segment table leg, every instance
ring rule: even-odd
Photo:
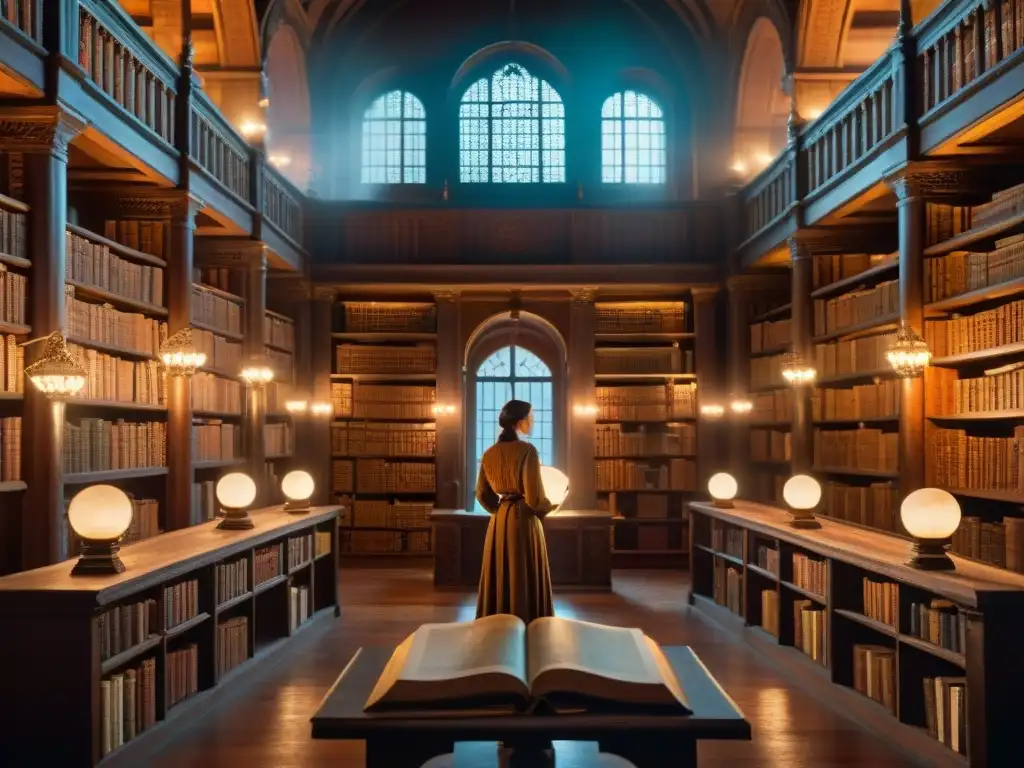
[[[695,739],[682,737],[669,739],[644,737],[641,732],[628,737],[621,735],[599,740],[599,752],[614,754],[627,760],[637,768],[697,768],[697,747]]]
[[[366,739],[366,768],[421,768],[423,764],[435,757],[454,752],[454,742],[449,740],[425,739],[421,738],[405,739],[393,735],[389,737],[379,737]]]

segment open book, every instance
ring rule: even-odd
[[[369,713],[390,710],[450,711],[487,710],[533,712],[541,702],[553,712],[609,710],[663,709],[680,714],[690,714],[683,692],[661,648],[641,631],[555,617],[535,620],[527,626],[517,616],[496,615],[467,622],[423,625],[399,645],[386,666],[364,707]]]

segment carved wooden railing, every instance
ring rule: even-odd
[[[0,4],[0,18],[22,32],[37,43],[42,43],[42,29],[44,0],[3,0]]]
[[[943,105],[964,88],[1024,48],[1024,2],[1020,0],[962,0],[945,4],[921,24],[914,32],[917,38],[919,91],[921,96],[919,107],[924,115]]]
[[[741,201],[743,220],[743,241],[745,242],[761,231],[769,227],[786,214],[797,200],[796,171],[793,154],[787,148],[780,155],[742,190]]]
[[[159,49],[118,5],[110,0],[79,0],[79,40],[78,63],[87,76],[108,96],[170,146],[174,146],[177,66]]]
[[[193,159],[218,182],[239,198],[246,201],[251,199],[252,191],[250,187],[251,165],[250,154],[252,149],[227,121],[205,93],[198,89],[194,89],[190,121],[190,152]]]
[[[301,194],[272,166],[264,165],[262,169],[262,212],[264,217],[297,244],[302,244],[302,223]]]

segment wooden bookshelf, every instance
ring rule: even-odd
[[[791,453],[792,397],[788,386],[781,378],[781,361],[792,345],[791,304],[784,304],[773,310],[757,314],[752,322],[743,329],[746,371],[734,371],[734,377],[747,383],[744,388],[753,405],[747,424],[738,437],[746,442],[740,449],[747,459],[737,468],[743,481],[741,493],[744,497],[770,502],[780,498],[782,484],[790,472]]]
[[[294,320],[280,313],[267,309],[264,314],[263,329],[264,349],[269,366],[274,370],[274,381],[266,387],[264,435],[265,480],[268,493],[267,502],[283,502],[280,492],[280,480],[289,468],[289,462],[295,451],[296,434],[293,419],[285,410],[285,405],[295,387],[297,374],[296,361],[296,334]]]
[[[595,483],[599,509],[611,512],[610,544],[614,567],[674,567],[685,563],[686,518],[685,503],[697,485],[697,400],[694,320],[692,299],[688,295],[676,301],[624,301],[595,303],[595,401],[598,409],[595,428]]]
[[[702,503],[691,504],[692,587],[689,601],[780,664],[789,678],[801,681],[816,695],[842,707],[845,712],[903,749],[915,759],[936,766],[985,766],[993,755],[1010,754],[1016,739],[1014,719],[997,715],[1002,700],[1024,684],[1013,641],[1023,626],[1024,577],[957,557],[955,573],[924,572],[905,565],[911,555],[910,541],[827,519],[814,531],[792,529],[787,512],[770,506],[741,502],[728,511]],[[958,711],[967,712],[958,731],[958,752],[929,733],[936,678],[947,681],[939,684],[940,696],[958,698]],[[860,671],[862,663],[871,664],[882,686],[871,699]],[[962,695],[949,693],[949,685],[963,687]],[[866,663],[867,649],[877,649]],[[941,615],[932,620],[929,609]]]
[[[304,515],[291,515],[274,508],[253,513],[253,530],[221,532],[213,521],[122,548],[125,573],[84,578],[70,576],[73,560],[0,579],[0,600],[7,629],[0,646],[3,656],[20,660],[7,674],[7,690],[18,705],[12,712],[10,737],[5,744],[9,760],[19,763],[35,760],[64,765],[95,765],[109,755],[123,755],[131,761],[132,749],[150,738],[171,715],[190,708],[251,661],[263,659],[311,621],[338,613],[336,507],[319,507]],[[135,687],[141,720],[125,718],[124,737],[129,735],[134,721],[147,725],[131,739],[103,735],[114,705],[103,706],[117,691]],[[61,739],[52,738],[53,701],[60,701]],[[47,685],[39,685],[39,669],[47,669]],[[130,637],[121,638],[120,628],[131,622]],[[262,552],[276,552],[271,562]],[[221,574],[231,568],[232,580]],[[144,609],[127,608],[143,602]]]
[[[342,301],[335,304],[332,334],[332,357],[331,396],[334,412],[331,428],[331,486],[333,495],[348,506],[340,519],[340,552],[343,557],[429,557],[434,552],[430,516],[436,502],[436,384],[437,306],[432,302]]]

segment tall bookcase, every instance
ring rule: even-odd
[[[740,488],[742,497],[772,503],[781,499],[781,488],[790,472],[791,444],[792,395],[781,374],[782,361],[792,342],[791,305],[787,303],[769,302],[777,305],[755,313],[749,326],[748,396],[753,406],[747,421],[749,446],[748,467],[745,478],[750,488]]]
[[[333,371],[330,388],[335,417],[331,426],[332,490],[336,501],[347,501],[340,520],[340,555],[425,556],[432,554],[430,514],[434,507],[436,487],[436,413],[437,312],[435,303],[344,301],[336,303],[333,324]]]
[[[600,302],[595,303],[595,400],[597,409],[595,431],[595,477],[599,508],[612,511],[615,522],[610,534],[613,558],[621,564],[639,559],[682,562],[686,555],[686,503],[697,486],[697,401],[692,302],[680,300]]]
[[[268,364],[274,372],[275,378],[267,390],[264,432],[264,453],[266,461],[266,485],[269,495],[268,501],[278,503],[284,500],[280,494],[280,480],[286,472],[295,454],[295,428],[292,415],[287,412],[285,406],[296,386],[295,324],[293,319],[272,310],[266,310],[264,320],[264,344]]]

